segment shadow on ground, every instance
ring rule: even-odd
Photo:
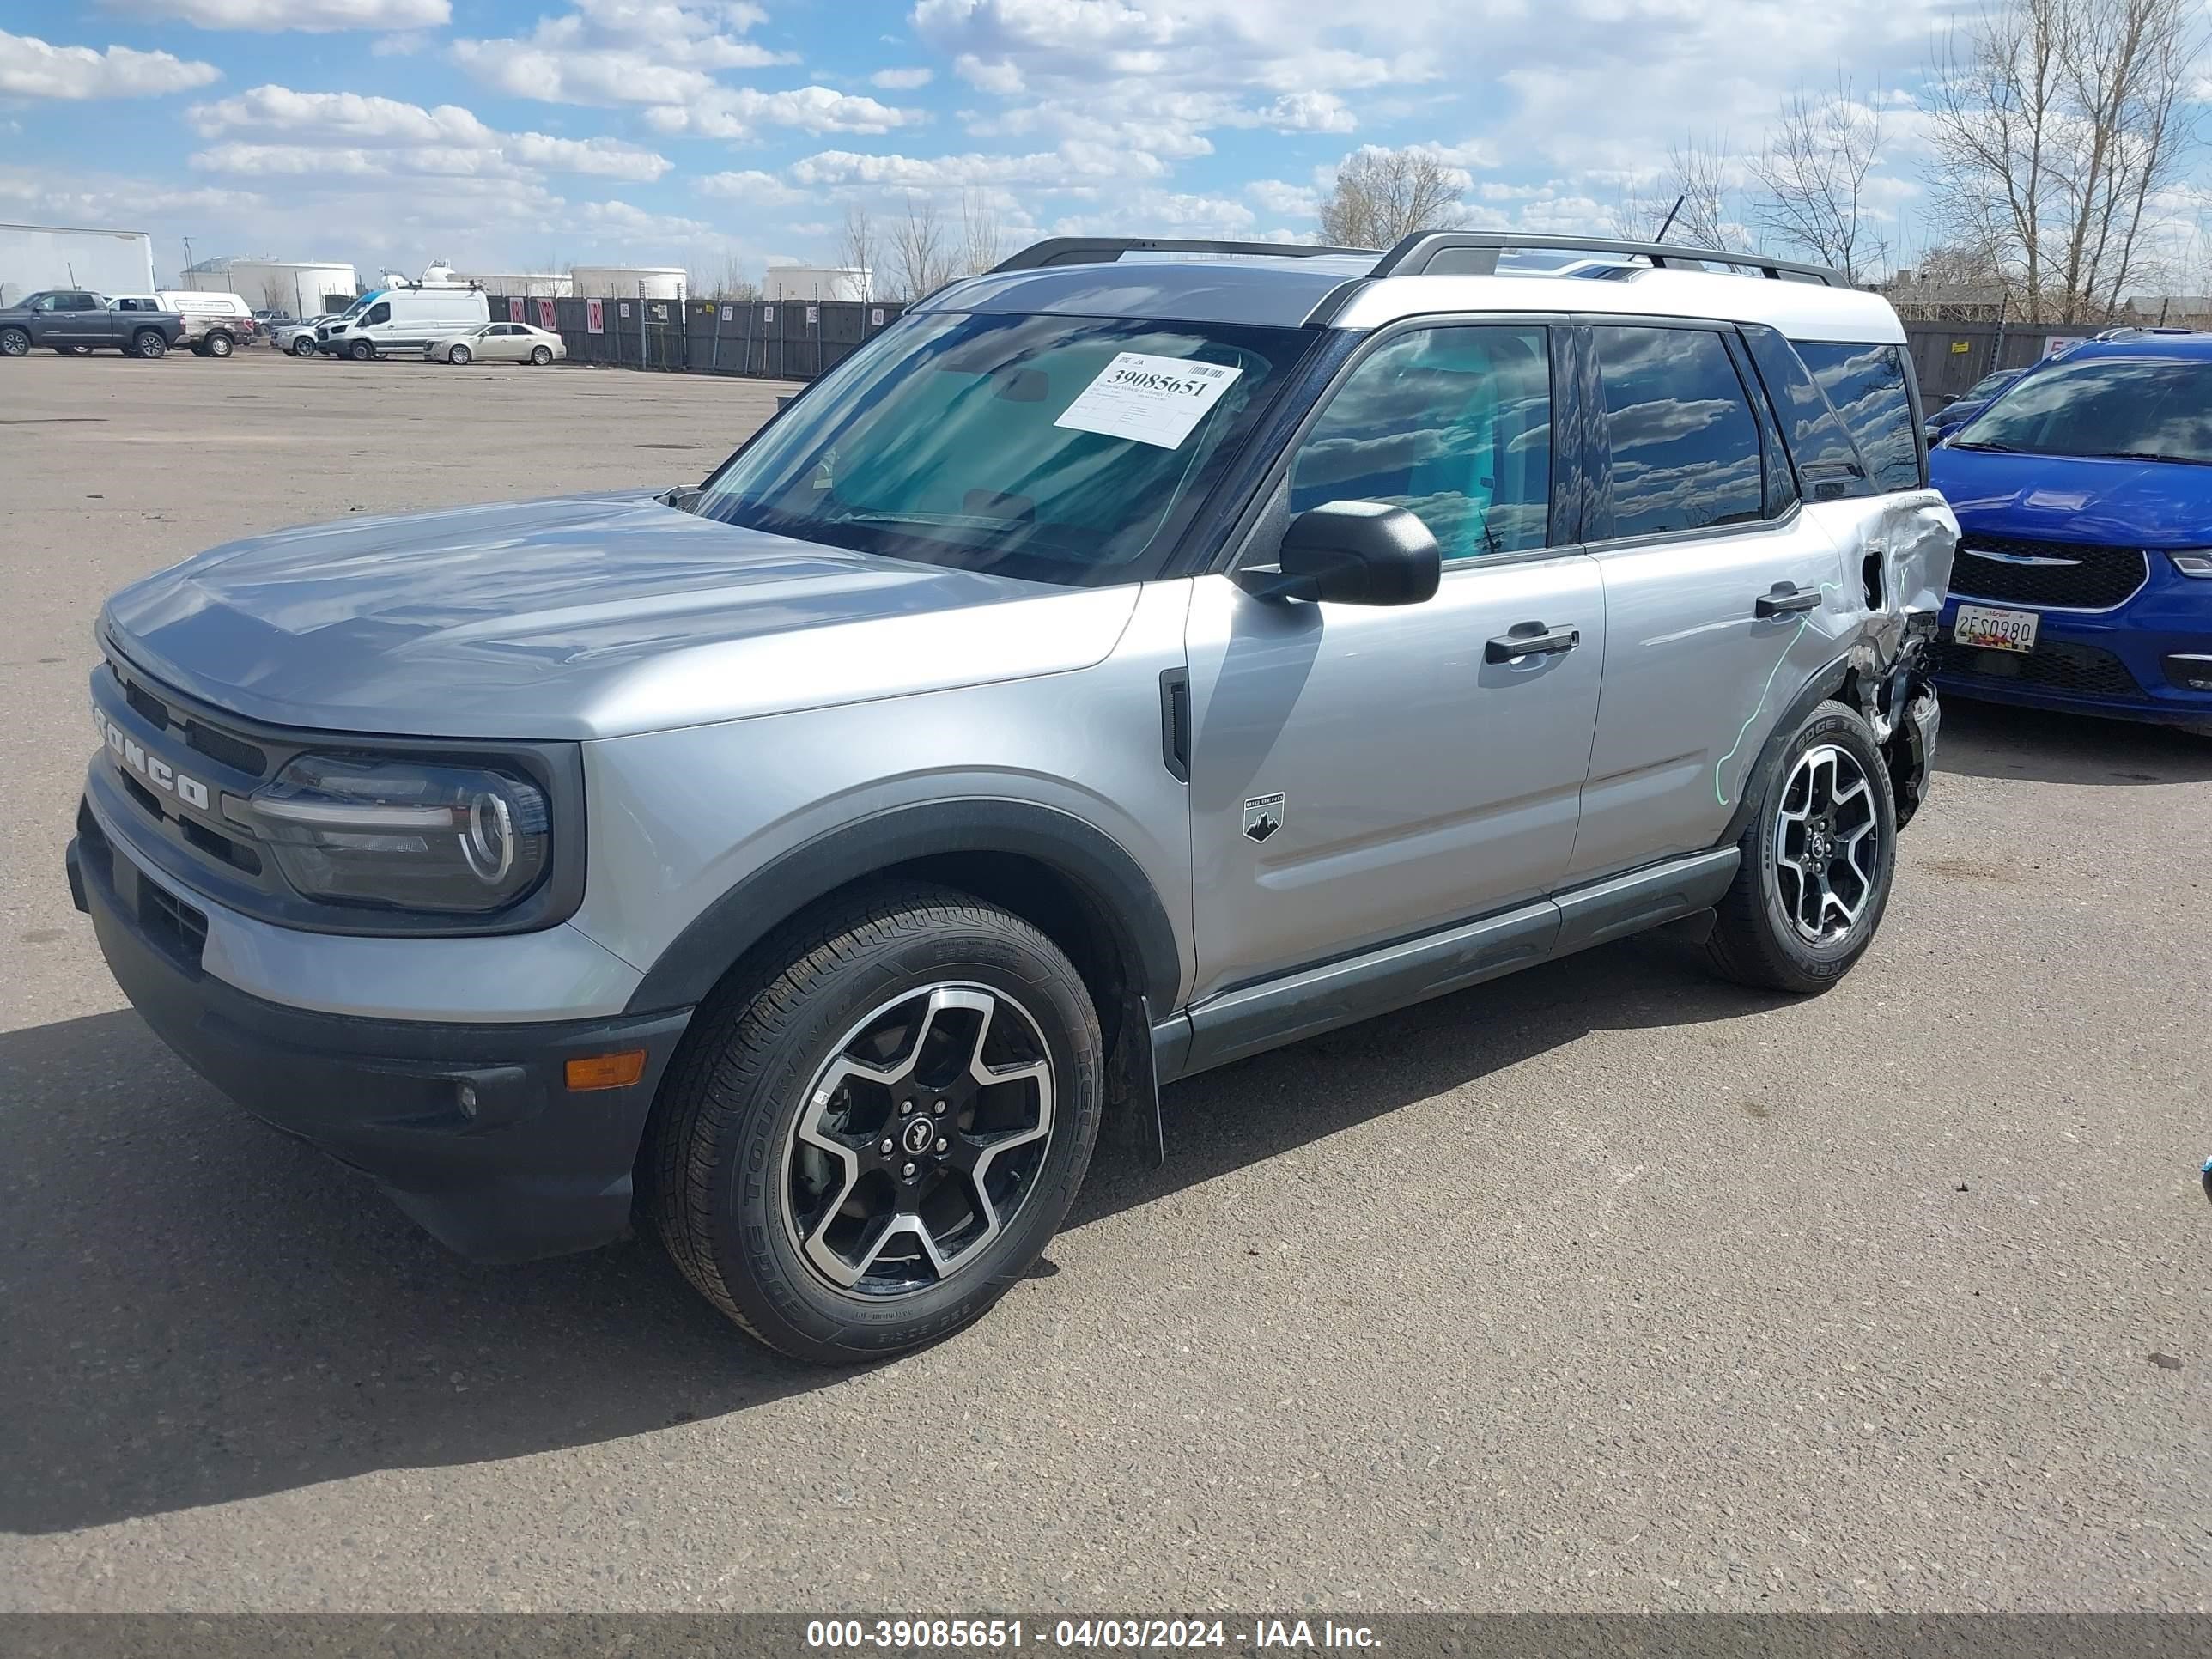
[[[756,1347],[698,1298],[657,1251],[641,1243],[523,1267],[473,1268],[418,1233],[363,1181],[231,1108],[125,1011],[0,1035],[0,1335],[13,1397],[0,1420],[0,1529],[40,1534],[261,1495],[378,1469],[476,1462],[628,1437],[841,1383],[842,1374],[789,1364]],[[1613,947],[1244,1063],[1167,1091],[1168,1164],[1150,1170],[1121,1144],[1104,1145],[1068,1225],[1082,1225],[1473,1080],[1601,1028],[1727,1019],[1771,1004],[1697,975],[1664,943]]]
[[[2176,728],[2045,711],[1946,696],[1936,762],[1938,771],[1995,779],[2107,786],[2135,786],[2212,781],[2212,739]]]

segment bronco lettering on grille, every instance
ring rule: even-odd
[[[188,805],[204,811],[210,809],[210,791],[205,783],[174,769],[169,763],[151,754],[104,715],[95,710],[95,723],[104,743],[120,765],[140,776],[155,789],[173,794]]]

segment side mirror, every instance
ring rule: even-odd
[[[1407,509],[1376,501],[1340,501],[1321,504],[1296,516],[1283,534],[1277,565],[1246,568],[1235,579],[1249,592],[1262,599],[1382,605],[1416,604],[1434,597],[1441,579],[1441,553],[1434,536],[1419,517]]]

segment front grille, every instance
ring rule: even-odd
[[[2041,641],[2030,654],[1956,646],[1947,631],[1936,648],[1931,666],[1934,672],[1968,680],[2022,684],[2083,696],[2124,698],[2140,697],[2142,689],[2119,658],[2100,648],[2058,641]]]
[[[184,726],[185,738],[193,749],[238,770],[261,775],[267,772],[267,757],[259,747],[210,727],[196,720],[188,720]],[[137,692],[133,688],[134,707]]]
[[[169,723],[169,712],[165,703],[135,684],[127,684],[126,696],[131,707],[157,728],[166,729]]]
[[[1961,536],[1952,574],[1951,592],[1964,598],[2060,608],[2104,609],[2119,605],[2142,586],[2148,577],[2148,558],[2143,550],[1971,534]],[[2034,564],[2008,562],[2021,558],[2064,561],[2057,563]]]

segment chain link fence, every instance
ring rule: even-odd
[[[805,381],[817,376],[897,319],[903,306],[845,301],[742,301],[611,297],[586,299],[495,295],[490,300],[493,319],[523,322],[562,334],[571,362],[625,368]]]

